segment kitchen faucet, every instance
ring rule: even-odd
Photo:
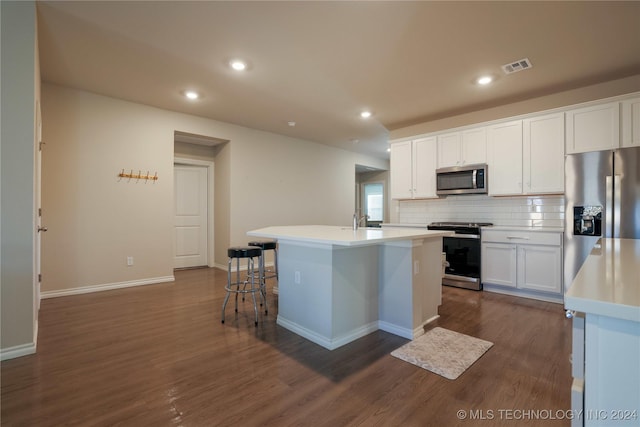
[[[353,216],[353,230],[357,230],[362,220],[366,220],[370,217],[367,215],[363,215],[363,216],[359,218],[358,216],[358,212],[356,211]]]

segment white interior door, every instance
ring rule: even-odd
[[[174,268],[184,268],[208,265],[208,239],[208,171],[206,167],[186,165],[174,165],[174,192],[175,210],[174,233]]]

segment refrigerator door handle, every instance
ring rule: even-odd
[[[605,183],[606,185],[606,201],[605,199],[606,208],[605,212],[604,237],[609,238],[613,237],[612,232],[613,228],[612,223],[614,221],[613,214],[614,183],[613,176],[607,174]]]
[[[621,175],[617,174],[613,176],[613,233],[612,237],[616,238],[620,238],[621,220],[621,191],[622,187],[621,182]]]

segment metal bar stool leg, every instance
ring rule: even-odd
[[[268,314],[268,310],[266,294],[266,287],[264,255],[264,251],[262,249],[261,255],[259,259],[259,286],[261,298],[264,303],[265,314]]]
[[[233,247],[228,249],[228,260],[227,283],[225,287],[227,292],[222,306],[221,323],[225,323],[225,310],[229,300],[231,293],[235,293],[235,312],[238,313],[238,294],[242,293],[244,302],[244,294],[251,293],[255,317],[254,321],[256,328],[258,324],[258,302],[255,293],[260,292],[262,298],[262,293],[260,283],[262,272],[262,264],[259,259],[262,253],[261,248],[248,246],[249,247]],[[241,275],[241,258],[247,259],[247,278],[243,280],[244,275]],[[235,267],[236,271],[234,276],[233,271],[233,259],[236,260]],[[258,271],[256,271],[255,261],[258,257]]]
[[[254,280],[255,276],[255,268],[253,258],[249,258],[247,268],[251,270],[251,294],[253,301],[255,317],[255,326],[257,326],[258,322],[258,314],[257,303],[255,295],[255,291],[256,291]],[[250,263],[250,268],[249,266]]]
[[[222,308],[221,323],[224,323],[225,319],[225,309],[229,299],[231,292],[229,289],[231,282],[231,277],[232,263],[233,259],[229,257],[228,262],[227,287],[227,291],[225,297]]]

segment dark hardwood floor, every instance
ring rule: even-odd
[[[436,325],[494,342],[494,346],[454,382],[390,356],[390,352],[408,341],[380,330],[331,352],[276,325],[277,304],[271,295],[269,312],[256,329],[249,304],[235,317],[232,306],[228,307],[226,324],[219,323],[226,272],[214,269],[176,271],[176,282],[44,300],[40,310],[38,354],[1,362],[1,425],[6,426],[116,425],[125,426],[386,426],[567,426],[571,423],[561,414],[570,408],[570,363],[571,325],[561,305],[488,293],[443,287],[443,304]],[[464,411],[465,419],[459,417],[458,411]]]

